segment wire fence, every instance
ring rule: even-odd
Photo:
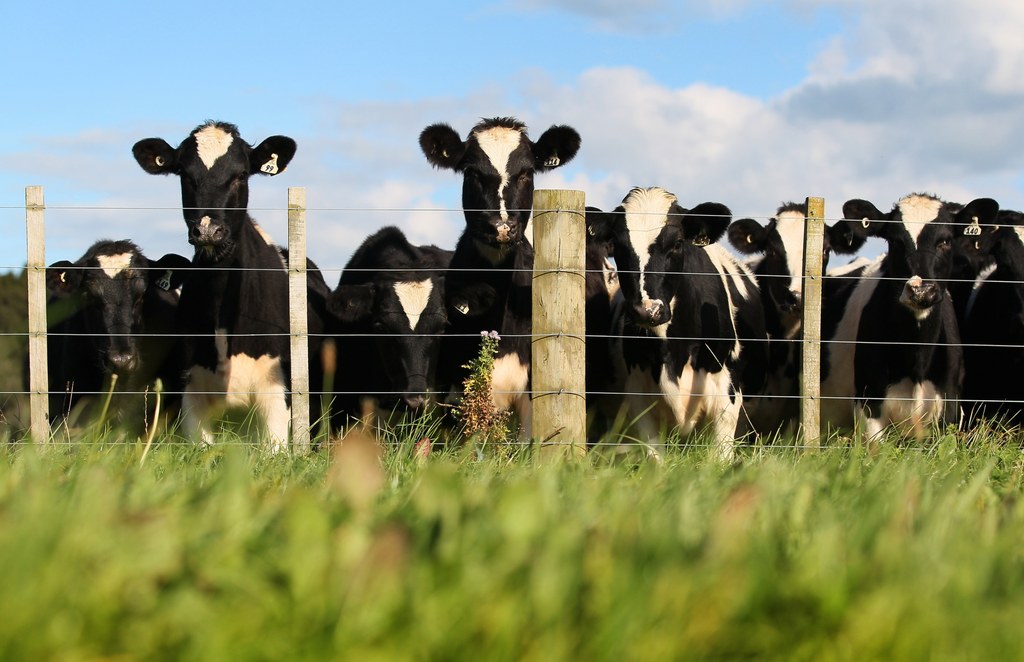
[[[3,411],[3,420],[9,429],[9,439],[23,441],[30,430],[35,439],[55,437],[51,423],[56,422],[51,401],[45,407],[45,433],[40,431],[39,414],[34,409],[28,418],[22,414],[29,407],[23,402],[34,395],[40,398],[49,396],[49,400],[70,396],[94,396],[97,400],[109,395],[109,391],[101,388],[81,389],[51,383],[40,389],[37,383],[35,388],[26,383],[24,389],[0,391],[8,399]],[[535,402],[548,396],[572,396],[586,401],[602,399],[645,399],[651,403],[647,409],[652,410],[663,404],[668,394],[658,389],[630,390],[615,382],[589,391],[577,385],[572,388],[539,384],[535,380],[526,397]],[[820,371],[810,374],[805,369],[796,376],[803,390],[771,392],[752,390],[742,392],[742,400],[749,405],[762,401],[807,403],[809,397],[813,399],[816,407],[824,403],[864,401],[865,397],[854,394],[838,395],[821,392]],[[673,334],[669,339],[654,337],[640,339],[634,331],[587,327],[584,331],[565,329],[549,330],[542,334],[567,339],[583,339],[586,346],[592,346],[598,341],[605,346],[640,341],[685,344],[707,344],[720,339],[687,334]],[[46,353],[46,344],[63,341],[68,338],[89,338],[106,341],[112,338],[165,339],[167,334],[139,331],[85,331],[67,332],[46,330],[44,321],[44,332],[0,330],[0,337],[16,339],[19,345],[35,337],[45,344],[35,344],[33,354]],[[294,338],[299,335],[306,341],[320,341],[330,339],[338,343],[377,339],[415,339],[423,336],[414,332],[378,333],[348,329],[337,332],[296,331],[289,329],[276,333],[270,332],[230,334],[229,341],[245,338]],[[856,337],[809,337],[804,333],[789,337],[747,336],[738,331],[732,338],[743,346],[759,343],[769,343],[777,347],[803,348],[815,343],[829,354],[832,347],[848,346],[854,350],[864,342]],[[357,388],[339,389],[323,381],[320,385],[311,383],[299,392],[293,388],[288,390],[294,404],[296,396],[318,399],[337,397],[370,395],[398,400],[407,394],[401,389],[384,389],[362,390]],[[324,219],[351,216],[363,219],[384,213],[412,214],[437,213],[462,216],[462,209],[365,209],[334,207],[324,208],[304,208],[300,211],[317,213],[320,227],[326,227]],[[947,346],[955,345],[958,351],[981,348],[1020,351],[1021,345],[1005,342],[973,342],[966,340],[954,343],[902,338],[893,340],[871,339],[870,345],[903,348]],[[808,270],[807,265],[801,265],[801,276],[805,291],[809,282],[833,279],[837,282],[847,281],[852,285],[868,281],[906,283],[907,277],[886,275],[876,272],[831,276]],[[782,437],[768,433],[761,435],[761,439],[773,438],[773,448],[818,448],[822,434],[816,431],[809,440],[807,418],[788,421],[798,429],[796,436]],[[181,207],[124,207],[73,205],[47,206],[39,205],[38,212],[43,210],[70,213],[93,212],[181,212]],[[373,275],[408,273],[411,269],[367,268],[346,268],[345,264],[326,263],[316,265],[331,290],[343,272]],[[708,278],[721,280],[721,274],[686,270],[677,271],[637,270],[618,269],[613,257],[609,263],[617,279],[639,276],[642,271],[647,276],[655,275],[692,279]],[[605,278],[609,272],[606,268],[594,269],[582,264],[552,266],[530,270],[531,278],[541,271],[548,273],[575,273],[589,280]],[[577,353],[575,360],[579,363],[572,371],[583,373],[585,365],[594,364],[612,369],[622,358],[613,354],[596,361]],[[154,397],[153,384],[132,384],[117,391],[120,396],[134,395],[149,399]],[[183,395],[187,391],[192,396],[222,396],[225,392],[200,388],[162,391],[162,397]],[[894,393],[886,396],[886,400],[923,406],[921,395],[909,393]],[[508,340],[522,340],[537,343],[538,335],[535,329],[529,333],[503,332],[502,336]],[[133,228],[131,223],[125,223],[123,228],[113,223],[105,228],[103,235],[131,235]],[[594,445],[614,445],[620,442],[605,437],[589,438],[585,437],[569,441]],[[541,213],[567,211],[583,219],[584,210],[535,207],[533,211],[535,219]],[[546,433],[538,433],[536,423],[532,432],[511,443],[535,444],[537,439],[545,439]],[[239,273],[278,272],[279,268],[240,266],[228,268]],[[786,280],[792,277],[788,274],[758,274],[755,279],[763,287],[774,279]],[[243,393],[248,396],[270,396],[280,394],[277,389],[247,388]],[[28,306],[45,307],[49,297],[37,289]],[[821,321],[822,310],[820,302],[809,307],[809,301],[803,300],[804,309]],[[290,262],[287,270],[289,275],[296,274],[305,281],[307,274],[303,266]],[[45,274],[45,263],[33,263],[30,255],[26,273]],[[621,438],[643,442],[632,427],[617,431]],[[478,270],[440,267],[436,269],[444,275],[456,273],[471,274]],[[179,268],[187,272],[215,271],[224,269],[194,265]],[[977,285],[974,278],[947,278],[947,284]],[[521,395],[522,391],[497,388],[492,392],[496,397]],[[253,207],[247,210],[254,213],[292,211],[294,205],[286,209]],[[624,419],[633,426],[642,415],[634,411],[627,415],[620,415],[619,425]],[[445,332],[437,337],[477,338],[477,333],[460,333]],[[1009,395],[999,402],[1005,405],[1019,405],[1024,399]],[[220,338],[222,334],[197,332],[188,334],[192,338]],[[610,295],[608,300],[609,312],[622,304],[622,299]],[[292,355],[292,364],[304,364],[318,359]],[[825,218],[823,212],[817,220],[830,226],[843,218]],[[514,276],[523,270],[495,268],[494,272]],[[1020,285],[1020,281],[991,279],[990,284]],[[319,422],[306,420],[297,423],[308,430],[315,427]],[[692,445],[714,447],[716,443],[698,440],[688,442]],[[711,393],[706,396],[712,398],[734,397],[731,393]],[[34,209],[30,203],[23,207],[2,209],[23,209],[28,217]],[[977,224],[985,231],[995,230],[997,224]],[[83,265],[71,265],[68,270],[83,271],[91,268]],[[955,402],[964,394],[948,393],[946,399]],[[750,216],[766,225],[771,216]],[[748,261],[734,251],[738,264],[749,265]],[[663,434],[669,434],[671,426],[660,420]],[[178,245],[186,255],[190,247],[182,240]],[[309,365],[301,365],[300,369],[309,380]],[[48,232],[60,234],[61,228],[52,226]],[[446,394],[433,392],[434,399],[439,400]],[[779,420],[777,428],[782,429],[787,421]],[[896,221],[880,220],[872,223],[884,224]],[[295,253],[294,244],[289,243],[289,253]],[[60,373],[48,370],[47,378]],[[447,357],[439,355],[438,362],[444,362]],[[808,397],[807,387],[816,392]],[[798,440],[798,443],[788,443],[785,439]],[[363,233],[369,235],[377,226]],[[29,236],[30,254],[33,239]],[[950,224],[962,229],[963,224]],[[152,271],[159,271],[160,267],[151,267]],[[935,221],[935,225],[942,225],[943,221]],[[8,267],[12,271],[23,267]],[[545,300],[539,306],[549,305]],[[425,269],[413,269],[421,273]],[[575,310],[583,310],[584,304]],[[726,244],[724,237],[719,243]],[[881,256],[872,263],[877,264]]]

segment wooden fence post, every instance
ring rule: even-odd
[[[532,437],[541,443],[541,456],[556,458],[584,455],[586,447],[585,341],[585,264],[586,244],[585,197],[582,191],[536,190],[533,202],[533,225],[535,258],[532,287]]]
[[[291,418],[291,439],[295,453],[306,454],[310,449],[309,368],[308,341],[306,243],[306,191],[304,187],[288,187],[288,223],[290,340]]]
[[[49,401],[47,341],[47,330],[45,268],[44,194],[42,186],[28,186],[25,191],[27,250],[28,341],[29,365],[30,437],[38,443],[46,443],[50,437],[48,410]]]
[[[824,198],[810,197],[806,199],[807,212],[804,243],[804,256],[803,275],[802,368],[800,380],[801,408],[801,428],[804,447],[816,449],[820,447],[821,439],[820,414],[821,406],[820,360],[821,342],[821,315],[824,225]]]

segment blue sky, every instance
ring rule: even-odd
[[[924,190],[961,203],[980,196],[996,197],[1005,208],[1024,209],[1024,3],[1012,0],[920,0],[717,0],[706,2],[558,0],[345,3],[311,2],[40,2],[5,6],[4,121],[0,123],[0,220],[7,238],[0,246],[0,269],[19,268],[24,262],[24,186],[42,184],[47,202],[47,260],[74,259],[98,238],[133,238],[154,259],[169,251],[188,255],[177,180],[146,175],[130,156],[133,142],[156,135],[175,145],[206,118],[234,122],[253,145],[272,133],[297,139],[298,155],[284,174],[251,179],[253,216],[283,243],[287,187],[307,187],[310,255],[324,268],[332,285],[355,245],[380,226],[397,223],[417,242],[452,246],[461,228],[458,180],[452,173],[433,171],[418,150],[417,135],[429,123],[447,121],[464,135],[479,118],[513,114],[528,123],[535,138],[552,124],[571,124],[582,134],[583,146],[575,162],[538,178],[538,188],[581,188],[589,204],[611,209],[633,185],[659,185],[675,192],[686,207],[708,199],[726,203],[738,216],[768,217],[780,203],[813,195],[826,197],[826,215],[834,218],[847,198],[863,197],[886,209],[903,194]]]

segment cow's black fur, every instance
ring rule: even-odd
[[[965,366],[964,407],[972,424],[983,418],[998,419],[1001,424],[1015,426],[1024,423],[1024,381],[1020,378],[1024,369],[1024,245],[1020,233],[1024,223],[1024,215],[1016,211],[1000,210],[995,225],[975,226],[972,232],[960,234],[954,251],[964,250],[962,244],[969,243],[966,248],[978,263],[991,263],[994,267],[977,285],[965,306],[962,330]]]
[[[148,259],[135,244],[127,240],[95,242],[77,261],[57,261],[47,269],[49,337],[48,344],[49,411],[51,420],[66,419],[78,402],[92,400],[107,389],[112,375],[117,374],[116,391],[128,394],[144,392],[159,378],[167,396],[164,411],[172,411],[178,402],[183,384],[183,367],[180,363],[175,322],[179,288],[189,265],[188,259],[176,254],[168,254],[155,261]],[[119,397],[114,407],[114,414],[136,429],[147,413],[141,408],[131,410]],[[101,267],[101,260],[111,256],[123,256],[125,268],[111,275]]]
[[[433,124],[422,131],[419,142],[422,150],[431,165],[463,174],[462,203],[466,226],[456,245],[445,284],[446,315],[450,324],[442,341],[438,371],[439,387],[458,394],[469,371],[465,367],[479,351],[480,332],[494,330],[501,334],[496,362],[503,367],[493,385],[496,405],[502,408],[515,407],[525,431],[529,433],[529,395],[530,339],[532,310],[531,285],[534,253],[525,235],[533,204],[534,175],[565,164],[575,156],[581,144],[578,132],[567,126],[552,126],[535,142],[529,139],[524,123],[507,117],[482,120],[471,130],[466,141],[448,124]],[[492,140],[504,140],[509,148],[506,164],[493,163],[485,147]]]
[[[210,443],[212,419],[228,406],[255,406],[275,451],[288,442],[290,394],[290,357],[287,255],[268,239],[247,213],[249,177],[255,173],[274,175],[284,170],[296,152],[295,141],[285,136],[272,136],[254,147],[245,142],[234,125],[221,122],[209,122],[196,128],[176,149],[160,138],[141,139],[133,148],[134,157],[147,173],[178,175],[189,242],[195,247],[192,274],[183,286],[179,314],[188,339],[189,379],[182,405],[186,433]],[[313,263],[308,261],[310,384],[316,390],[323,381],[319,355],[329,288]],[[311,399],[311,416],[318,418],[317,400]],[[252,379],[237,381],[248,370]],[[212,150],[210,142],[222,146]]]
[[[965,206],[952,206],[930,195],[912,194],[900,200],[887,214],[868,201],[850,200],[842,207],[845,219],[836,224],[859,224],[868,235],[885,238],[889,251],[867,270],[848,298],[835,340],[855,339],[857,343],[825,342],[822,349],[830,354],[827,372],[823,373],[823,394],[831,405],[827,410],[823,404],[823,419],[841,427],[852,424],[854,416],[863,424],[865,433],[873,437],[892,424],[911,436],[921,437],[931,425],[957,421],[963,374],[963,360],[958,326],[946,285],[952,270],[952,239],[976,216],[985,224],[995,219],[999,204],[988,198],[977,199]],[[908,214],[914,209],[937,209],[929,219],[923,211],[912,211],[923,224],[915,241],[907,228]]]
[[[738,219],[728,227],[728,240],[741,253],[751,256],[750,265],[756,277],[760,291],[769,343],[767,377],[764,389],[759,393],[747,393],[747,415],[754,430],[763,435],[771,435],[786,427],[792,432],[800,414],[799,381],[802,365],[803,284],[795,281],[803,271],[803,262],[795,263],[803,255],[807,209],[806,203],[784,203],[765,227],[752,218]],[[827,269],[831,253],[850,254],[858,251],[865,241],[864,233],[856,232],[858,225],[825,226],[823,240],[822,270]],[[779,232],[784,222],[785,226],[785,237]]]
[[[640,417],[651,405],[651,396],[664,399],[670,410],[640,434],[657,446],[665,433],[656,423],[678,426],[684,435],[708,425],[722,454],[729,455],[739,429],[740,393],[762,389],[767,361],[764,316],[754,276],[714,243],[725,233],[732,212],[720,203],[704,203],[692,209],[683,208],[669,192],[656,189],[633,189],[613,212],[606,214],[588,213],[588,222],[597,240],[609,243],[617,266],[622,297],[621,350],[624,390],[628,395],[633,414]],[[707,390],[678,382],[685,367],[719,382]],[[648,232],[644,234],[630,229],[626,211],[634,211],[647,218]],[[666,209],[655,220],[652,209]],[[662,198],[662,203],[649,206],[647,201]],[[650,242],[646,247],[634,244],[639,240]],[[644,415],[643,421],[653,421],[656,417]],[[683,396],[672,395],[676,388]],[[677,399],[683,407],[672,404]]]
[[[433,246],[413,246],[397,227],[387,226],[368,237],[349,260],[329,301],[328,308],[337,320],[338,352],[340,371],[337,377],[335,407],[339,417],[363,415],[363,399],[375,400],[374,408],[416,410],[423,407],[430,393],[436,390],[435,375],[439,342],[446,323],[444,299],[445,270],[451,260],[452,252]],[[411,318],[403,307],[397,288],[425,282],[430,289],[422,310]]]

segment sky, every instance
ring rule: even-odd
[[[781,203],[823,196],[828,220],[839,218],[844,200],[864,197],[883,210],[910,192],[929,192],[956,203],[992,196],[1006,209],[1024,209],[1024,7],[1018,0],[497,0],[427,2],[195,2],[156,3],[43,1],[5,5],[2,116],[0,123],[0,272],[25,265],[25,186],[42,185],[46,203],[47,262],[77,258],[97,239],[133,239],[153,260],[170,251],[190,256],[176,178],[144,174],[130,153],[141,138],[160,137],[177,146],[196,126],[210,119],[232,122],[253,146],[272,134],[289,135],[298,142],[298,154],[283,174],[250,179],[250,212],[279,243],[286,243],[287,188],[306,188],[309,253],[332,286],[358,243],[385,224],[401,226],[413,242],[452,248],[463,226],[459,176],[431,168],[418,148],[418,135],[429,123],[446,122],[464,136],[481,117],[514,116],[525,122],[535,140],[552,124],[569,124],[582,135],[582,147],[573,162],[537,177],[536,188],[583,190],[587,204],[611,210],[633,186],[661,186],[675,193],[685,208],[707,200],[726,204],[736,217],[769,218]]]

